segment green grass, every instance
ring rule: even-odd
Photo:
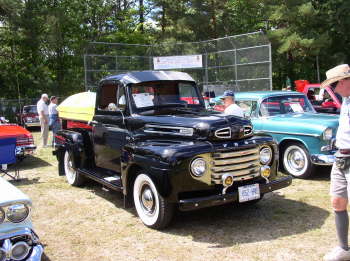
[[[336,244],[336,238],[333,217],[329,201],[329,168],[320,168],[318,177],[311,180],[293,180],[293,185],[277,192],[266,195],[262,201],[251,207],[238,208],[231,205],[205,209],[192,212],[178,213],[168,229],[160,232],[146,228],[137,217],[133,209],[123,209],[123,202],[119,193],[103,191],[100,185],[91,183],[81,188],[70,187],[63,177],[58,177],[57,162],[50,148],[38,148],[34,156],[26,158],[19,166],[24,180],[16,184],[32,198],[34,206],[32,214],[35,229],[45,246],[45,260],[196,260],[254,260],[278,261],[301,260],[306,261],[321,260],[324,253]],[[35,131],[34,137],[37,144],[39,134]]]

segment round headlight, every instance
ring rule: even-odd
[[[324,140],[328,140],[332,139],[333,134],[333,130],[331,128],[327,128],[323,133],[323,138]]]
[[[14,223],[18,223],[23,221],[28,217],[29,213],[29,208],[24,204],[15,204],[17,205],[12,205],[7,209],[6,216],[8,219],[9,220]]]
[[[204,159],[202,158],[197,158],[193,160],[190,167],[191,172],[194,176],[199,177],[203,176],[206,170],[206,163]]]
[[[28,255],[30,250],[30,246],[26,243],[22,241],[20,241],[13,245],[11,251],[11,255],[12,259],[17,261],[18,260],[22,260]]]
[[[4,221],[5,217],[5,213],[3,209],[0,207],[0,224]],[[0,260],[1,261],[1,258]]]
[[[272,155],[273,155],[271,147],[267,146],[265,146],[260,149],[260,160],[261,164],[265,165],[270,163],[272,159]]]

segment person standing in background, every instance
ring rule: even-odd
[[[235,97],[234,92],[230,90],[226,90],[221,98],[223,100],[225,111],[224,109],[224,114],[228,115],[232,115],[240,117],[244,117],[244,114],[242,109],[236,104],[235,103]]]
[[[37,110],[39,115],[39,119],[41,128],[41,135],[42,145],[43,147],[47,147],[48,134],[49,128],[49,114],[48,107],[47,103],[49,99],[47,94],[42,94],[41,98],[37,103]]]
[[[58,117],[57,107],[58,99],[56,96],[52,96],[50,99],[49,112],[49,125],[51,128],[53,137],[52,140],[52,145],[54,148],[55,144],[55,136],[58,130],[60,130],[61,126],[60,121]]]

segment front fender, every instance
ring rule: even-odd
[[[163,197],[168,197],[173,193],[174,183],[178,184],[175,186],[182,186],[174,176],[182,174],[181,173],[183,162],[199,154],[212,152],[213,148],[209,142],[170,142],[148,141],[129,144],[125,147],[121,158],[122,170],[122,181],[124,185],[124,194],[126,195],[131,191],[127,191],[130,189],[129,183],[133,180],[132,178],[136,170],[142,169],[150,176],[156,185],[159,192]]]

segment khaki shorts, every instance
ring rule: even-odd
[[[337,168],[335,163],[334,162],[331,173],[331,177],[330,194],[334,197],[338,197],[345,198],[347,199],[350,194],[350,168],[344,169],[346,170],[341,170]]]

